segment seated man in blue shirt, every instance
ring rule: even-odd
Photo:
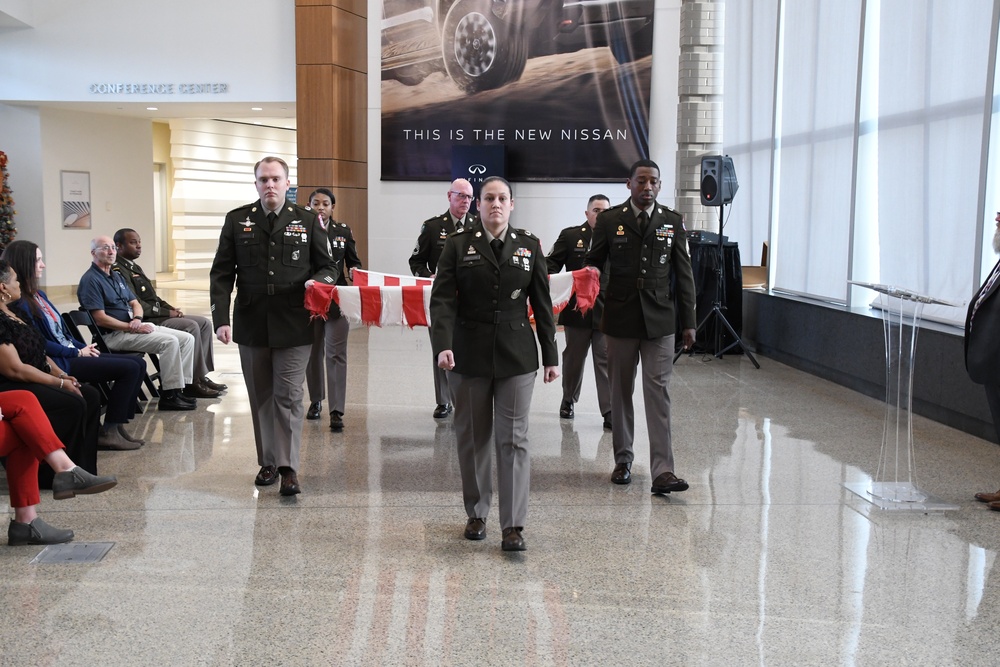
[[[87,309],[99,327],[109,348],[117,352],[141,352],[157,354],[159,358],[162,391],[158,406],[160,410],[193,410],[196,404],[194,400],[184,396],[181,389],[192,383],[195,340],[189,333],[142,322],[142,308],[119,274],[111,270],[116,260],[116,247],[110,237],[100,235],[91,242],[92,265],[82,277],[78,289],[78,298],[82,308]]]

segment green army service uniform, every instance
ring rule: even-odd
[[[631,200],[604,211],[597,217],[592,244],[585,263],[605,271],[608,279],[601,325],[607,343],[609,380],[611,387],[613,445],[616,465],[633,461],[634,421],[633,395],[637,364],[642,360],[642,381],[650,448],[650,470],[654,480],[662,473],[675,471],[671,437],[669,384],[671,379],[677,317],[684,329],[696,328],[695,288],[685,230],[679,213],[655,202],[647,212],[649,219],[642,228]]]
[[[454,220],[450,210],[423,222],[413,251],[409,259],[409,264],[412,275],[425,278],[435,274],[438,262],[447,238],[450,234],[478,224],[480,220],[469,211],[463,220]],[[448,381],[447,371],[439,368],[435,357],[433,364],[435,397],[438,405],[447,405],[453,403]]]
[[[499,503],[501,528],[523,527],[527,512],[531,464],[527,447],[528,414],[534,381],[537,373],[539,344],[544,367],[558,365],[558,353],[545,258],[539,240],[529,232],[508,226],[500,256],[496,257],[482,225],[449,235],[437,266],[437,274],[432,288],[430,307],[433,349],[436,355],[445,350],[453,350],[455,366],[449,377],[456,397],[454,420],[466,511],[470,518],[486,518],[492,494],[490,439],[494,439],[498,464]],[[535,316],[538,346],[528,316],[528,300]]]
[[[235,283],[236,296],[232,311],[232,338],[238,345],[251,408],[259,465],[285,467],[298,471],[303,417],[303,381],[313,335],[309,314],[304,305],[305,282],[310,279],[333,285],[339,276],[337,264],[342,253],[331,255],[326,235],[312,211],[285,201],[272,221],[260,200],[229,211],[225,219],[210,276],[210,294],[214,330],[229,324],[232,292]]]

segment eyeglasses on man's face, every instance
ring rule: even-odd
[[[107,245],[101,245],[103,246],[98,246],[93,250],[96,252],[109,252],[117,249],[115,246]]]
[[[462,193],[455,191],[449,191],[449,194],[457,197],[461,200],[466,201],[472,201],[474,195]]]

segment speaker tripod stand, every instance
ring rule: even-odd
[[[717,260],[715,269],[716,279],[716,289],[712,309],[705,315],[697,326],[696,334],[704,329],[711,320],[715,323],[715,356],[721,359],[726,352],[738,346],[758,370],[760,365],[754,356],[744,344],[742,340],[725,316],[726,288],[724,277],[724,270],[725,258],[723,244],[724,203],[719,207],[719,228],[717,248]],[[723,348],[723,326],[734,339],[731,343]],[[682,350],[675,353],[674,362],[683,354]]]

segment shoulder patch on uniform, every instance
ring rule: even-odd
[[[529,237],[533,236],[533,234],[528,230],[524,229],[516,228],[517,231]]]

